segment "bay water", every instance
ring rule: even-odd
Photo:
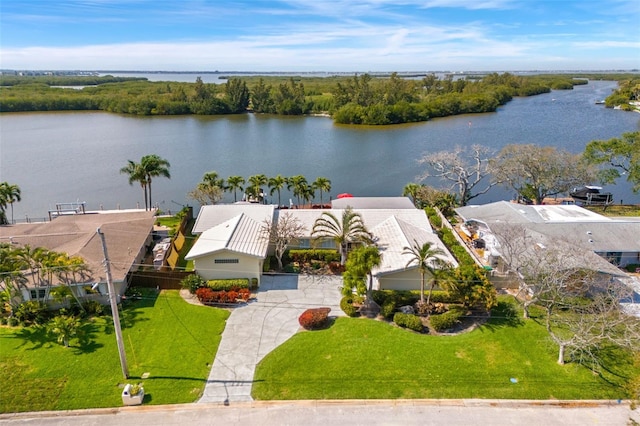
[[[171,162],[171,179],[157,178],[152,182],[153,201],[163,211],[176,211],[186,204],[198,205],[186,197],[206,172],[215,171],[223,178],[233,175],[248,177],[256,174],[292,176],[304,175],[310,183],[319,175],[332,181],[331,197],[346,191],[357,196],[399,196],[407,183],[414,182],[424,170],[417,160],[425,154],[473,144],[485,145],[496,151],[507,144],[528,143],[554,146],[578,154],[591,140],[618,137],[623,133],[640,130],[640,114],[604,108],[594,102],[605,98],[616,86],[615,82],[591,81],[588,85],[526,98],[516,98],[493,113],[466,115],[436,119],[422,123],[387,126],[358,126],[336,125],[330,118],[313,116],[291,117],[264,115],[142,117],[98,112],[0,113],[0,180],[19,185],[22,191],[22,201],[14,204],[14,218],[18,221],[46,217],[48,210],[63,202],[85,202],[88,210],[144,207],[143,191],[137,183],[129,185],[127,176],[118,172],[130,160],[138,161],[146,154],[157,154]],[[640,203],[640,194],[633,194],[630,185],[622,179],[616,184],[604,188],[613,193],[616,202]],[[503,188],[495,188],[472,202],[481,203],[513,198],[514,192]],[[285,188],[281,202],[287,204],[292,196]],[[226,194],[223,202],[233,202],[233,194]],[[438,181],[430,180],[424,183],[443,187]],[[275,195],[268,201],[278,203]]]

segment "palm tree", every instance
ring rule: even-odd
[[[232,191],[234,195],[234,202],[238,201],[237,200],[237,195],[236,191],[238,190],[243,191],[243,186],[245,182],[245,179],[241,176],[231,176],[227,178],[227,185],[226,189],[231,192]]]
[[[152,200],[152,178],[162,176],[162,177],[171,178],[169,170],[170,164],[167,160],[163,159],[157,155],[152,154],[142,157],[140,164],[144,171],[148,187],[149,201],[149,210],[151,210],[153,205]]]
[[[248,178],[248,180],[251,185],[248,189],[250,188],[251,193],[257,200],[262,201],[261,190],[260,186],[268,184],[267,176],[263,174],[259,174],[257,175],[253,175]]]
[[[224,179],[219,177],[218,173],[214,171],[213,171],[206,173],[203,175],[202,182],[208,184],[212,186],[216,186],[224,190],[225,189],[224,180]]]
[[[13,203],[17,201],[21,201],[21,191],[17,184],[10,184],[7,182],[2,182],[0,185],[0,209],[4,212],[5,205],[10,203],[11,207],[11,223],[15,222],[14,221],[13,208]],[[0,225],[2,222],[0,220]]]
[[[410,197],[414,205],[414,206],[418,207],[417,202],[417,196],[419,191],[422,186],[416,183],[407,183],[403,189],[403,193],[402,195],[406,197]]]
[[[331,191],[331,181],[328,179],[324,177],[317,177],[315,181],[312,183],[312,187],[320,192],[320,202],[321,208],[323,207],[323,203],[322,199],[323,191],[327,192]]]
[[[343,211],[341,219],[338,219],[332,212],[323,212],[320,217],[316,220],[312,229],[312,237],[317,238],[331,238],[339,248],[341,256],[341,264],[344,265],[347,258],[348,243],[359,242],[367,243],[372,241],[372,237],[365,225],[361,216],[349,207]]]
[[[287,179],[279,174],[275,177],[269,178],[268,182],[268,186],[270,189],[270,195],[277,191],[278,195],[278,206],[281,206],[281,191],[287,183]]]
[[[449,266],[448,262],[439,257],[445,254],[440,248],[432,247],[432,243],[426,242],[421,245],[415,240],[413,246],[405,246],[403,250],[403,254],[407,254],[411,256],[410,260],[406,264],[405,268],[417,264],[421,277],[421,281],[420,304],[424,304],[425,276],[427,272],[431,274],[432,278],[428,296],[426,302],[429,305],[432,292],[443,269]]]
[[[139,182],[144,192],[145,210],[147,209],[148,200],[147,185],[147,180],[146,175],[140,163],[137,163],[131,160],[127,160],[128,162],[127,166],[120,169],[120,174],[129,174],[129,183],[131,186],[135,182]]]
[[[287,188],[293,192],[294,197],[296,197],[298,207],[300,204],[300,200],[305,193],[307,189],[308,185],[306,178],[302,175],[297,175],[291,177],[287,179]]]
[[[365,286],[366,297],[364,305],[359,311],[367,317],[375,318],[381,309],[373,299],[373,277],[372,270],[381,265],[382,257],[377,247],[372,245],[365,245],[357,248],[352,251],[346,263],[343,292],[350,291],[354,285],[358,288],[358,292],[362,294],[362,286]],[[368,276],[368,286],[366,283]]]

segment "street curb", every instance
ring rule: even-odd
[[[562,408],[566,409],[583,408],[630,406],[630,401],[626,400],[495,400],[473,399],[399,399],[395,400],[377,399],[367,399],[363,400],[291,400],[236,402],[228,404],[220,403],[199,403],[118,407],[55,411],[8,413],[0,413],[0,420],[36,418],[74,417],[92,415],[115,415],[122,412],[184,411],[197,411],[215,409],[223,410],[230,406],[247,409],[256,408],[272,408],[294,406],[314,408],[324,406],[333,406],[337,407],[357,405],[370,406],[389,406],[393,407],[410,406],[436,406],[484,407],[509,408],[513,409],[522,408]]]

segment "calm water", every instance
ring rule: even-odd
[[[153,199],[162,209],[176,211],[183,203],[195,204],[185,196],[198,183],[205,172],[215,170],[223,177],[234,175],[248,176],[263,173],[268,176],[303,174],[311,182],[318,176],[328,177],[332,182],[332,195],[348,192],[361,196],[399,196],[405,184],[414,180],[423,171],[416,160],[426,153],[450,149],[456,145],[481,144],[497,149],[512,143],[532,143],[557,146],[578,153],[590,140],[616,138],[624,132],[640,130],[640,114],[607,109],[593,103],[598,99],[604,99],[616,85],[611,82],[591,82],[572,91],[558,91],[529,98],[515,99],[494,113],[451,117],[418,124],[383,127],[337,126],[327,117],[281,117],[250,114],[224,117],[138,117],[101,113],[36,113],[0,114],[0,180],[18,184],[22,190],[22,201],[14,205],[16,220],[32,217],[44,217],[57,202],[86,201],[89,209],[135,208],[137,203],[143,205],[143,192],[137,183],[130,187],[126,176],[118,173],[128,159],[138,161],[143,155],[155,153],[170,161],[172,179],[157,178],[153,183]],[[614,193],[616,201],[640,203],[640,195],[633,195],[627,182],[606,188]],[[496,188],[476,202],[485,202],[511,198],[514,192]],[[291,194],[285,193],[282,202],[287,202]],[[227,195],[226,201],[233,201],[233,195]]]

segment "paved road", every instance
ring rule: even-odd
[[[567,402],[555,403],[544,401],[436,400],[397,400],[393,401],[308,401],[231,403],[228,407],[221,404],[193,404],[162,406],[148,406],[66,412],[28,413],[17,415],[0,415],[0,425],[43,426],[81,426],[162,425],[166,426],[181,425],[258,425],[262,426],[279,425],[350,425],[466,425],[523,425],[566,426],[603,425],[622,426],[632,424],[630,419],[640,423],[640,412],[630,410],[627,404],[579,401],[579,407],[567,406]]]
[[[228,319],[200,403],[241,402],[252,402],[251,391],[256,364],[267,354],[294,335],[299,329],[298,316],[308,308],[326,306],[331,308],[331,316],[344,315],[339,307],[341,278],[332,276],[290,275],[263,275],[256,300],[243,307],[235,308]]]

